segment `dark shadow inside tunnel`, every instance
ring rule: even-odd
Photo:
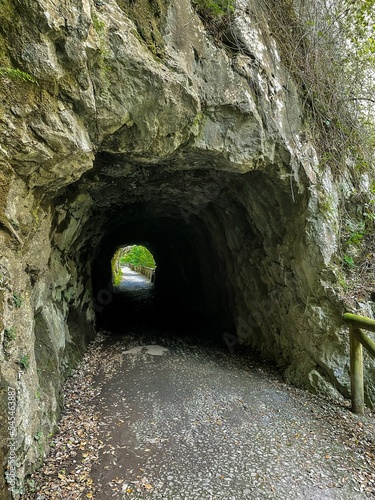
[[[102,315],[102,319],[105,318],[105,322],[112,331],[122,332],[122,328],[143,323],[144,326],[152,326],[157,316],[154,290],[156,263],[152,253],[145,247],[141,245],[121,245],[115,252],[111,260],[112,281],[111,298],[114,302],[113,307],[108,309],[107,314]],[[123,313],[121,316],[120,309]]]
[[[252,172],[241,175],[223,170],[223,165],[217,165],[217,169],[200,168],[195,164],[185,170],[176,170],[175,164],[159,164],[153,168],[136,164],[132,165],[119,155],[102,154],[97,156],[97,169],[86,175],[85,182],[92,198],[93,206],[85,231],[88,268],[91,274],[92,294],[96,318],[96,328],[119,334],[125,334],[129,328],[147,327],[183,329],[221,341],[225,334],[231,334],[239,344],[244,340],[255,347],[262,348],[263,336],[259,323],[264,323],[263,317],[272,322],[269,313],[268,260],[275,267],[286,229],[282,217],[283,212],[291,213],[289,183],[285,188],[285,196],[276,183],[264,173]],[[137,294],[117,293],[112,284],[111,261],[115,250],[124,245],[142,245],[149,249],[157,262],[157,273],[154,289]],[[279,267],[274,272],[277,280]]]
[[[211,274],[212,259],[207,258],[202,249],[207,250],[207,244],[197,232],[197,228],[175,217],[151,217],[149,207],[139,205],[130,209],[132,220],[113,226],[104,237],[93,266],[92,275],[94,294],[94,306],[96,313],[97,327],[118,335],[125,334],[131,329],[172,329],[192,335],[196,334],[211,337],[217,335],[220,321],[220,335],[223,335],[223,307],[213,309],[212,304],[218,305],[217,296],[220,289],[213,285],[211,292],[206,293],[205,272]],[[111,262],[115,251],[125,238],[129,243],[146,246],[152,253],[157,263],[157,277],[154,283],[144,281],[138,287],[114,286],[112,276],[113,272]]]

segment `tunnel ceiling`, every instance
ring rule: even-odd
[[[283,212],[301,211],[301,207],[292,202],[289,184],[276,186],[272,180],[277,170],[277,165],[270,165],[266,168],[244,174],[216,169],[216,164],[208,163],[203,155],[200,165],[192,167],[180,160],[177,166],[174,161],[148,165],[130,162],[121,155],[102,154],[96,157],[93,169],[73,185],[68,186],[65,193],[58,196],[56,205],[64,205],[68,199],[74,212],[76,203],[90,220],[85,231],[93,238],[95,233],[99,238],[108,233],[115,232],[115,228],[131,222],[141,221],[152,227],[151,221],[169,219],[182,222],[182,228],[203,217],[204,212],[214,211],[228,214],[242,209],[246,212],[250,233],[258,224],[261,232],[266,231],[269,224],[266,219],[254,223],[258,211],[276,211],[273,215],[275,228],[269,234],[275,237],[275,242],[282,237],[284,230],[281,220]],[[254,209],[249,213],[252,205]],[[261,217],[267,217],[264,213]]]

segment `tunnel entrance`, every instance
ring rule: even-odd
[[[309,279],[298,256],[302,255],[304,242],[298,235],[304,235],[306,202],[305,193],[291,193],[289,176],[281,179],[276,165],[265,165],[260,169],[242,173],[227,170],[223,158],[208,158],[177,164],[171,160],[154,164],[132,163],[125,155],[105,153],[97,155],[95,168],[83,176],[77,184],[77,200],[84,189],[93,204],[79,243],[88,250],[81,252],[89,263],[96,327],[120,334],[136,324],[151,325],[178,323],[195,332],[222,342],[226,334],[238,345],[247,345],[286,366],[290,361],[288,348],[282,331],[289,331],[291,301],[298,302],[295,282]],[[144,246],[150,250],[157,264],[155,284],[147,299],[130,308],[123,293],[116,293],[112,280],[111,260],[117,249],[125,245],[135,244]]]
[[[125,307],[121,302],[124,296],[115,292],[112,282],[110,261],[116,250],[127,242],[143,245],[154,255],[157,264],[155,285],[152,294],[153,311],[158,310],[157,314],[138,315],[139,321],[144,322],[146,317],[165,322],[178,320],[185,325],[195,322],[194,330],[202,326],[207,334],[221,338],[227,330],[235,335],[235,310],[236,292],[233,286],[236,275],[228,276],[232,265],[230,253],[239,249],[240,243],[233,241],[227,242],[227,230],[223,217],[236,220],[234,231],[240,236],[244,226],[250,239],[245,245],[258,245],[258,238],[254,237],[240,200],[233,201],[229,185],[234,175],[229,173],[198,168],[183,170],[178,167],[172,169],[170,164],[150,168],[137,164],[132,165],[120,155],[97,155],[97,168],[83,177],[83,181],[95,202],[90,219],[95,222],[95,228],[87,226],[89,240],[98,242],[90,250],[92,254],[91,270],[95,313],[98,326],[118,331],[123,323],[121,317]],[[112,320],[118,318],[115,325]]]

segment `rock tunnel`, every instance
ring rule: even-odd
[[[246,222],[245,208],[230,194],[230,175],[220,175],[207,169],[199,168],[178,173],[155,166],[134,166],[133,172],[142,171],[141,180],[137,187],[138,193],[134,193],[135,182],[128,177],[117,181],[121,201],[107,207],[102,217],[102,238],[93,263],[93,294],[97,303],[96,311],[99,324],[103,317],[117,315],[114,305],[100,307],[100,291],[107,288],[110,281],[110,259],[114,249],[125,241],[142,243],[152,250],[158,265],[155,298],[161,309],[168,309],[170,315],[184,321],[194,317],[205,322],[207,328],[220,336],[226,331],[234,333],[233,307],[236,301],[235,292],[236,285],[230,277],[233,264],[228,261],[228,253],[239,251],[243,245],[255,252],[260,244],[255,227]],[[226,234],[224,219],[233,221],[233,235]],[[247,225],[246,242],[241,235]],[[113,157],[106,161],[116,161]],[[94,221],[99,217],[93,214]]]
[[[161,310],[183,321],[194,318],[205,325],[205,334],[221,341],[226,334],[236,343],[251,346],[270,358],[280,366],[287,366],[293,360],[293,351],[302,341],[300,333],[290,331],[288,325],[304,312],[306,301],[305,291],[314,286],[314,277],[311,272],[313,256],[308,248],[304,230],[307,201],[305,194],[292,193],[289,177],[284,184],[274,177],[279,168],[275,163],[248,173],[233,172],[222,158],[204,158],[194,164],[180,156],[178,166],[173,161],[147,164],[132,163],[123,154],[97,154],[93,169],[59,195],[58,203],[69,208],[64,219],[54,228],[56,241],[74,233],[68,228],[77,224],[75,213],[80,213],[80,220],[85,222],[74,235],[67,253],[72,256],[79,280],[87,274],[84,288],[94,309],[97,325],[115,325],[115,319],[127,314],[111,290],[111,257],[118,246],[130,243],[144,244],[153,252],[158,264],[158,274],[155,292]]]
[[[204,334],[222,343],[226,335],[236,347],[249,346],[281,368],[290,382],[317,391],[348,394],[348,344],[341,321],[343,306],[335,261],[338,249],[340,219],[337,182],[327,166],[322,173],[309,133],[296,84],[283,66],[260,3],[239,2],[230,27],[240,51],[216,43],[188,1],[166,2],[153,27],[161,45],[156,55],[122,2],[69,1],[61,7],[45,0],[31,3],[26,0],[3,12],[1,39],[5,48],[3,64],[21,67],[24,73],[2,72],[0,78],[2,96],[0,196],[1,222],[0,305],[2,340],[0,397],[5,409],[6,386],[17,386],[20,405],[17,426],[24,440],[16,444],[24,473],[35,466],[62,409],[62,384],[82,356],[96,328],[107,327],[108,318],[120,318],[124,308],[115,300],[107,304],[99,300],[101,290],[108,289],[111,278],[110,260],[118,245],[141,243],[150,249],[159,263],[155,293],[166,311],[185,322],[188,317],[203,326]],[[2,434],[1,449],[6,450],[7,435]],[[371,383],[367,398],[374,398]]]

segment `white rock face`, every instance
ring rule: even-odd
[[[322,172],[306,126],[296,86],[284,68],[259,3],[240,1],[229,25],[234,46],[217,45],[188,0],[156,1],[159,14],[152,17],[148,1],[139,2],[139,11],[131,10],[126,1],[68,0],[62,3],[49,0],[20,0],[15,7],[9,2],[1,15],[7,38],[0,34],[4,55],[0,66],[21,68],[24,78],[8,70],[0,75],[0,247],[1,255],[0,270],[0,404],[6,408],[6,386],[18,388],[18,454],[21,465],[19,480],[40,461],[62,406],[61,386],[92,338],[99,291],[108,289],[109,275],[91,274],[116,244],[127,243],[118,236],[150,241],[163,258],[173,254],[172,247],[180,250],[181,262],[175,262],[174,277],[166,270],[160,286],[184,284],[194,297],[190,276],[198,283],[204,307],[216,321],[217,337],[231,340],[231,346],[249,345],[286,370],[287,379],[309,389],[348,396],[348,334],[340,319],[344,309],[335,261],[339,247],[340,225],[338,182],[327,167]],[[375,366],[369,362],[366,371],[368,401],[375,403]],[[152,40],[143,29],[144,18],[152,20]],[[361,308],[367,315],[372,311],[368,297]],[[8,436],[2,429],[1,444],[2,449]],[[147,346],[149,354],[161,354],[152,346]],[[0,429],[7,417],[2,409]]]

